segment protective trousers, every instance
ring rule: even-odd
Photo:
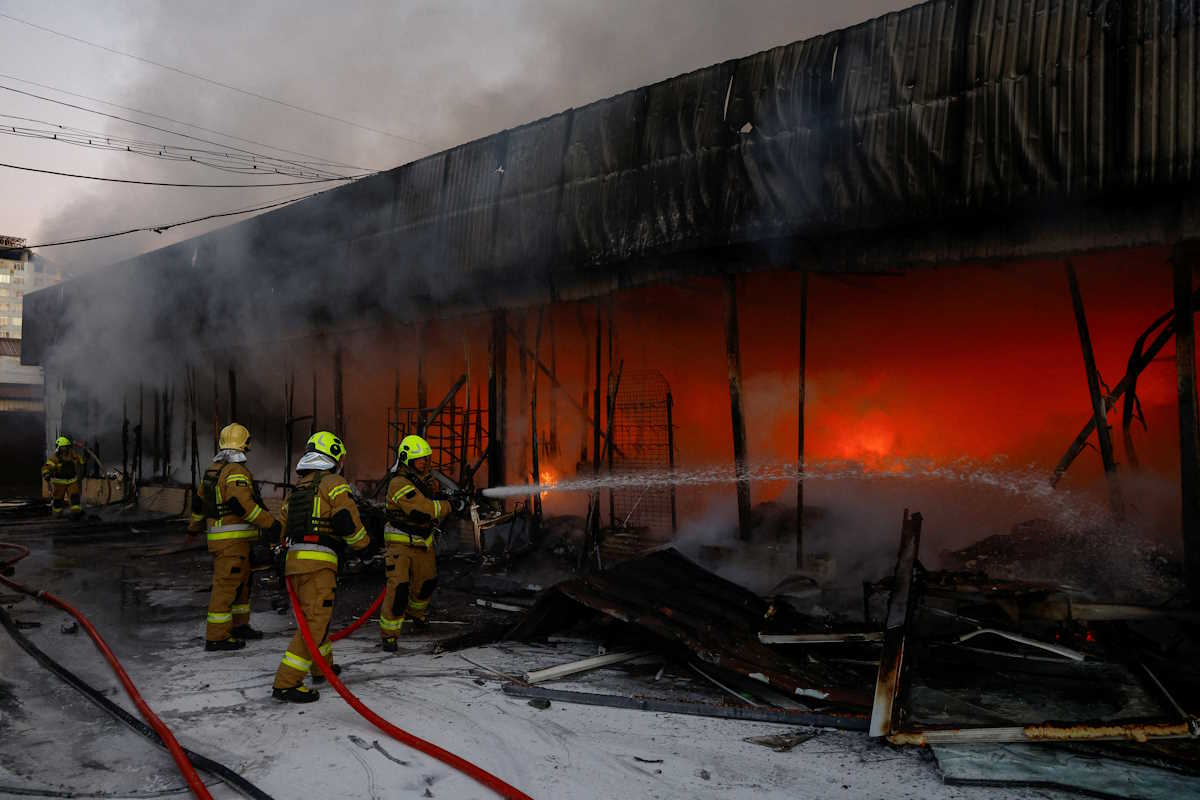
[[[70,483],[53,482],[51,486],[51,511],[54,516],[61,516],[66,508],[69,500],[71,516],[77,517],[82,515],[81,491],[81,484],[78,480]]]
[[[380,617],[381,636],[385,639],[394,638],[400,634],[405,618],[423,620],[427,617],[429,605],[437,583],[435,554],[433,548],[393,542],[387,545],[385,560],[387,587]]]
[[[232,628],[249,624],[250,614],[251,573],[250,560],[251,543],[247,540],[235,540],[208,546],[214,558],[212,587],[208,609],[205,638],[209,641],[222,641],[230,637]]]
[[[320,643],[319,648],[327,662],[332,663],[332,645],[327,636],[334,603],[336,583],[336,570],[332,568],[321,568],[311,571],[288,575],[296,594],[303,614],[314,640]],[[319,669],[314,667],[309,651],[301,634],[298,629],[284,655],[275,677],[273,688],[286,689],[301,685],[305,674]]]

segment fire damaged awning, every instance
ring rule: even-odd
[[[614,566],[601,573],[566,581],[546,591],[509,638],[529,640],[541,638],[595,612],[630,625],[662,642],[667,648],[684,651],[717,670],[752,680],[807,703],[866,709],[872,704],[869,689],[840,671],[831,670],[812,660],[802,663],[787,659],[759,641],[758,633],[773,625],[782,612],[757,595],[696,565],[673,549],[665,549]]]

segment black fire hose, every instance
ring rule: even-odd
[[[166,750],[165,745],[157,733],[141,720],[110,700],[103,694],[41,650],[20,631],[10,614],[0,605],[0,623],[19,646],[40,664],[95,704],[126,725],[136,733]],[[272,796],[263,791],[227,767],[207,757],[184,748],[184,752],[195,767],[220,778],[244,796],[256,800],[273,800]]]

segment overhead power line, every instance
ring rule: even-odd
[[[210,214],[190,219],[159,225],[146,226],[108,233],[87,236],[71,239],[25,245],[19,248],[0,248],[0,252],[20,250],[29,250],[90,242],[144,232],[162,233],[170,229],[206,221],[272,209],[324,194],[334,189],[330,188],[320,191],[284,199],[261,205]]]
[[[369,126],[316,110],[297,105],[252,91],[131,53],[113,48],[0,12],[0,17],[73,41],[111,53],[176,73],[183,76],[294,110],[388,137],[424,147],[433,148],[430,144],[413,138]]]
[[[219,189],[276,187],[292,186],[340,181],[351,181],[359,179],[355,177],[327,178],[286,182],[250,184],[204,184],[146,181],[130,179],[115,178],[63,172],[36,168],[0,162],[0,167],[36,173],[106,182],[151,186],[181,188],[204,188]]]
[[[161,127],[137,120],[82,106],[8,86],[0,85],[0,89],[17,94],[134,125],[219,147],[231,147],[233,146]],[[148,116],[154,117],[219,135],[280,151],[315,159],[320,157],[238,137],[147,112],[49,86],[8,75],[0,74],[0,78],[7,78],[72,96],[79,97]],[[367,168],[330,161],[316,161],[317,165],[372,171]],[[245,154],[260,155],[246,149],[234,147]]]
[[[45,140],[92,149],[127,153],[162,160],[202,165],[229,173],[251,175],[279,174],[299,178],[342,178],[346,176],[284,159],[233,152],[237,148],[228,148],[223,151],[159,143],[82,129],[57,123],[22,116],[0,113],[0,119],[32,123],[43,127],[35,127],[11,122],[0,125],[0,135]]]

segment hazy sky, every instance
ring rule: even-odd
[[[416,144],[294,111],[0,18],[4,55],[0,62],[0,84],[211,138],[220,138],[17,81],[24,79],[334,160],[376,168],[390,168],[446,147],[680,73],[848,25],[913,4],[905,0],[605,0],[588,2],[441,0],[434,2],[338,2],[299,0],[246,3],[221,0],[199,3],[116,0],[0,0],[0,12],[263,94],[417,140]],[[242,189],[183,189],[107,184],[0,169],[0,232],[45,241],[144,226],[259,204],[309,191],[310,187]],[[57,142],[0,135],[0,161],[47,169],[145,180],[240,184],[244,178],[196,165],[170,163],[131,154],[91,150]],[[187,140],[0,90],[0,113],[158,142],[187,145]],[[206,226],[194,225],[159,235],[146,232],[101,244],[48,249],[43,254],[77,269],[107,263],[201,233]]]

